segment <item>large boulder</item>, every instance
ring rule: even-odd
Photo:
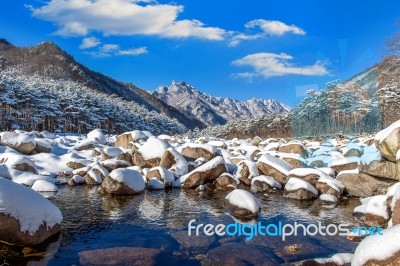
[[[333,169],[337,172],[340,172],[346,170],[352,170],[356,169],[361,161],[362,160],[358,157],[352,156],[354,157],[350,157],[338,158],[332,160],[331,167]]]
[[[367,165],[361,165],[359,166],[360,172],[362,172],[372,176],[390,179],[398,181],[400,181],[400,165],[397,164],[389,161],[384,161],[380,162],[374,161]]]
[[[52,148],[51,143],[44,139],[36,138],[34,139],[36,144],[35,151],[38,153],[50,153]]]
[[[217,179],[220,175],[227,171],[223,157],[218,156],[197,168],[185,175],[180,178],[181,186],[184,188],[195,188],[203,184],[210,183]]]
[[[396,182],[392,180],[376,177],[371,176],[364,173],[359,173],[356,171],[344,171],[337,176],[337,180],[341,181],[345,187],[344,192],[346,192],[353,196],[360,197],[367,197],[381,194],[385,194],[388,188]]]
[[[116,169],[111,172],[103,181],[102,186],[107,193],[117,195],[130,195],[137,194],[141,192],[145,189],[145,184],[144,179],[140,172],[132,169],[126,168],[119,168],[121,169]]]
[[[151,135],[147,140],[138,150],[134,155],[133,160],[134,165],[139,166],[143,168],[149,168],[154,167],[159,165],[161,161],[161,158],[166,150],[171,147],[170,144],[165,141]]]
[[[400,225],[395,225],[395,226],[382,230],[381,234],[371,235],[362,240],[355,250],[352,262],[352,265],[357,266],[359,265],[368,266],[400,265]]]
[[[361,199],[362,205],[358,206],[354,209],[353,214],[358,220],[362,221],[365,225],[378,227],[379,226],[383,228],[387,227],[389,218],[390,218],[389,213],[388,199],[387,195],[379,195]]]
[[[219,188],[224,189],[232,189],[237,188],[240,183],[240,181],[231,174],[229,173],[223,173],[223,174],[219,176],[216,180],[216,184],[217,184]]]
[[[36,147],[36,143],[33,137],[29,135],[24,133],[8,132],[3,132],[1,133],[0,134],[0,144],[11,148],[14,149],[19,152],[25,154],[30,154],[34,151]]]
[[[35,245],[41,243],[51,236],[57,233],[61,230],[61,223],[63,219],[61,212],[57,207],[38,193],[24,186],[12,182],[0,177],[0,241],[14,245],[25,246]]]
[[[299,143],[290,143],[281,145],[280,146],[278,149],[278,152],[283,153],[290,153],[299,154],[301,157],[306,158],[309,156],[307,151],[303,145]]]
[[[188,168],[188,164],[185,158],[177,151],[173,148],[171,147],[166,150],[162,156],[160,161],[159,166],[169,169],[174,172],[178,175],[183,175],[187,174],[189,170]]]
[[[251,179],[251,190],[255,192],[263,192],[267,191],[271,189],[282,189],[282,185],[278,182],[272,177],[270,176],[260,175]]]
[[[398,120],[387,128],[383,129],[382,131],[378,132],[375,138],[375,144],[380,151],[383,156],[388,160],[392,162],[396,162],[396,154],[400,148],[400,120]]]
[[[318,196],[318,192],[315,187],[306,181],[295,177],[291,177],[286,184],[284,188],[284,197],[293,199],[302,200],[306,200],[315,198]]]
[[[259,172],[257,167],[257,163],[249,160],[244,160],[240,162],[239,161],[238,166],[235,176],[237,178],[242,182],[247,185],[251,185],[251,179],[254,177],[259,175]]]
[[[35,163],[27,156],[18,154],[17,153],[5,152],[7,153],[0,154],[0,164],[4,164],[11,168],[17,169],[17,170],[25,172],[31,172],[37,175],[37,171]]]
[[[149,170],[146,174],[146,178],[150,181],[151,179],[155,178],[162,182],[166,186],[171,186],[172,184],[175,180],[175,176],[170,172],[166,169],[162,167],[158,166],[150,169]]]
[[[210,160],[216,157],[217,155],[217,149],[213,146],[206,144],[195,144],[191,143],[185,145],[179,149],[179,150],[185,159],[191,161],[195,161],[196,159],[203,158]]]
[[[117,136],[116,140],[114,144],[115,147],[121,147],[127,149],[128,149],[132,148],[134,143],[141,141],[139,140],[143,140],[147,139],[147,136],[142,131],[136,130],[135,131],[127,132],[124,133],[118,136]]]
[[[256,218],[261,210],[261,203],[253,194],[248,191],[241,189],[235,189],[226,196],[225,201],[226,206],[228,209],[230,214],[235,217],[243,219],[249,219]]]
[[[285,161],[268,154],[263,154],[259,159],[257,165],[260,172],[267,176],[271,176],[276,180],[282,184],[285,184],[290,171],[294,168],[293,167]]]

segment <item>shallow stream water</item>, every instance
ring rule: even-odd
[[[39,246],[21,250],[0,246],[0,255],[4,260],[5,265],[80,265],[82,261],[82,252],[107,248],[134,247],[154,248],[163,251],[152,260],[163,265],[200,265],[209,250],[232,243],[236,245],[227,246],[239,249],[247,247],[256,247],[267,251],[273,258],[273,264],[283,264],[318,257],[327,257],[339,252],[348,252],[353,253],[357,244],[348,240],[342,236],[293,236],[283,241],[280,237],[264,236],[257,236],[250,240],[246,240],[246,236],[205,236],[203,233],[200,237],[188,236],[187,228],[189,220],[196,219],[195,224],[206,223],[227,225],[235,221],[224,208],[224,198],[228,192],[201,192],[189,190],[174,189],[158,191],[149,191],[133,196],[100,196],[97,192],[97,188],[84,186],[76,187],[62,186],[56,196],[50,200],[59,207],[63,214],[62,233],[47,243]],[[262,211],[258,221],[265,223],[297,223],[307,224],[320,222],[324,225],[345,223],[357,227],[357,223],[352,216],[352,211],[359,203],[358,199],[342,200],[335,208],[324,206],[315,201],[301,202],[284,198],[280,191],[266,195],[258,194],[262,204]],[[236,251],[229,248],[227,253]],[[289,247],[296,247],[293,252]]]

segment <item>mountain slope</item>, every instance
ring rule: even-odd
[[[221,125],[233,120],[250,118],[277,113],[284,113],[289,111],[289,107],[274,100],[253,99],[244,101],[240,101],[224,98],[215,97],[201,92],[184,82],[173,82],[170,86],[157,88],[152,94],[166,103],[195,117],[204,123],[210,125]]]
[[[400,113],[398,109],[400,102],[400,58],[392,56],[341,83],[329,83],[325,89],[312,92],[297,106],[286,115],[280,115],[271,120],[266,117],[231,122],[223,126],[210,127],[202,131],[200,135],[207,135],[231,138],[236,137],[253,137],[257,135],[261,137],[305,137],[328,136],[340,133],[348,134],[376,132],[400,119]]]
[[[203,128],[204,124],[192,117],[190,117],[156,98],[144,91],[131,84],[119,82],[100,73],[92,71],[74,60],[74,58],[66,53],[53,43],[49,42],[44,42],[36,46],[27,48],[20,48],[14,46],[2,38],[0,41],[0,56],[4,62],[0,62],[0,66],[4,69],[13,69],[12,73],[22,76],[39,76],[47,79],[56,80],[72,81],[99,92],[111,95],[115,94],[127,101],[132,101],[137,104],[142,105],[150,112],[153,111],[164,114],[169,117],[178,121],[189,129],[197,127]]]

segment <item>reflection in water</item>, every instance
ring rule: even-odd
[[[78,253],[83,251],[119,247],[134,247],[155,248],[167,253],[172,261],[191,265],[200,263],[196,258],[201,258],[206,251],[212,246],[207,239],[186,239],[186,230],[188,222],[196,218],[196,223],[229,224],[236,221],[229,216],[224,207],[224,199],[228,191],[207,191],[200,193],[194,190],[182,190],[178,189],[146,191],[138,195],[130,196],[99,196],[96,187],[81,186],[77,187],[60,187],[58,194],[51,199],[61,210],[64,217],[62,234],[63,238],[54,244],[45,244],[47,249],[38,249],[39,258],[35,257],[25,257],[25,262],[35,263],[38,259],[49,261],[49,265],[70,265],[79,263]],[[301,201],[285,199],[280,191],[269,195],[267,200],[261,193],[257,196],[262,200],[262,209],[258,221],[265,223],[292,223],[296,221],[304,224],[320,222],[324,224],[332,223],[336,224],[340,223],[357,224],[352,216],[352,211],[359,203],[357,199],[350,199],[342,201],[334,208],[321,204],[316,201]],[[319,236],[307,237],[301,235],[296,237],[289,237],[284,243],[280,238],[268,237],[256,237],[250,241],[246,241],[244,237],[218,237],[216,243],[222,244],[232,242],[255,244],[270,248],[286,262],[299,260],[307,258],[329,256],[336,252],[353,252],[356,244],[338,236],[328,237]],[[10,261],[23,251],[5,250],[0,248],[0,259],[6,258]],[[288,245],[300,246],[300,252],[293,254],[285,251]],[[203,254],[190,251],[191,244],[196,243],[196,250],[202,250]]]

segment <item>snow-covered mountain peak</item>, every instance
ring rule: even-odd
[[[224,124],[228,121],[239,119],[246,119],[276,113],[283,113],[291,110],[288,106],[271,99],[259,99],[255,98],[244,101],[239,101],[234,99],[211,96],[198,90],[189,84],[183,81],[179,82],[173,80],[170,86],[159,86],[152,94],[161,100],[170,105],[189,114],[194,116],[201,121],[209,125]]]

